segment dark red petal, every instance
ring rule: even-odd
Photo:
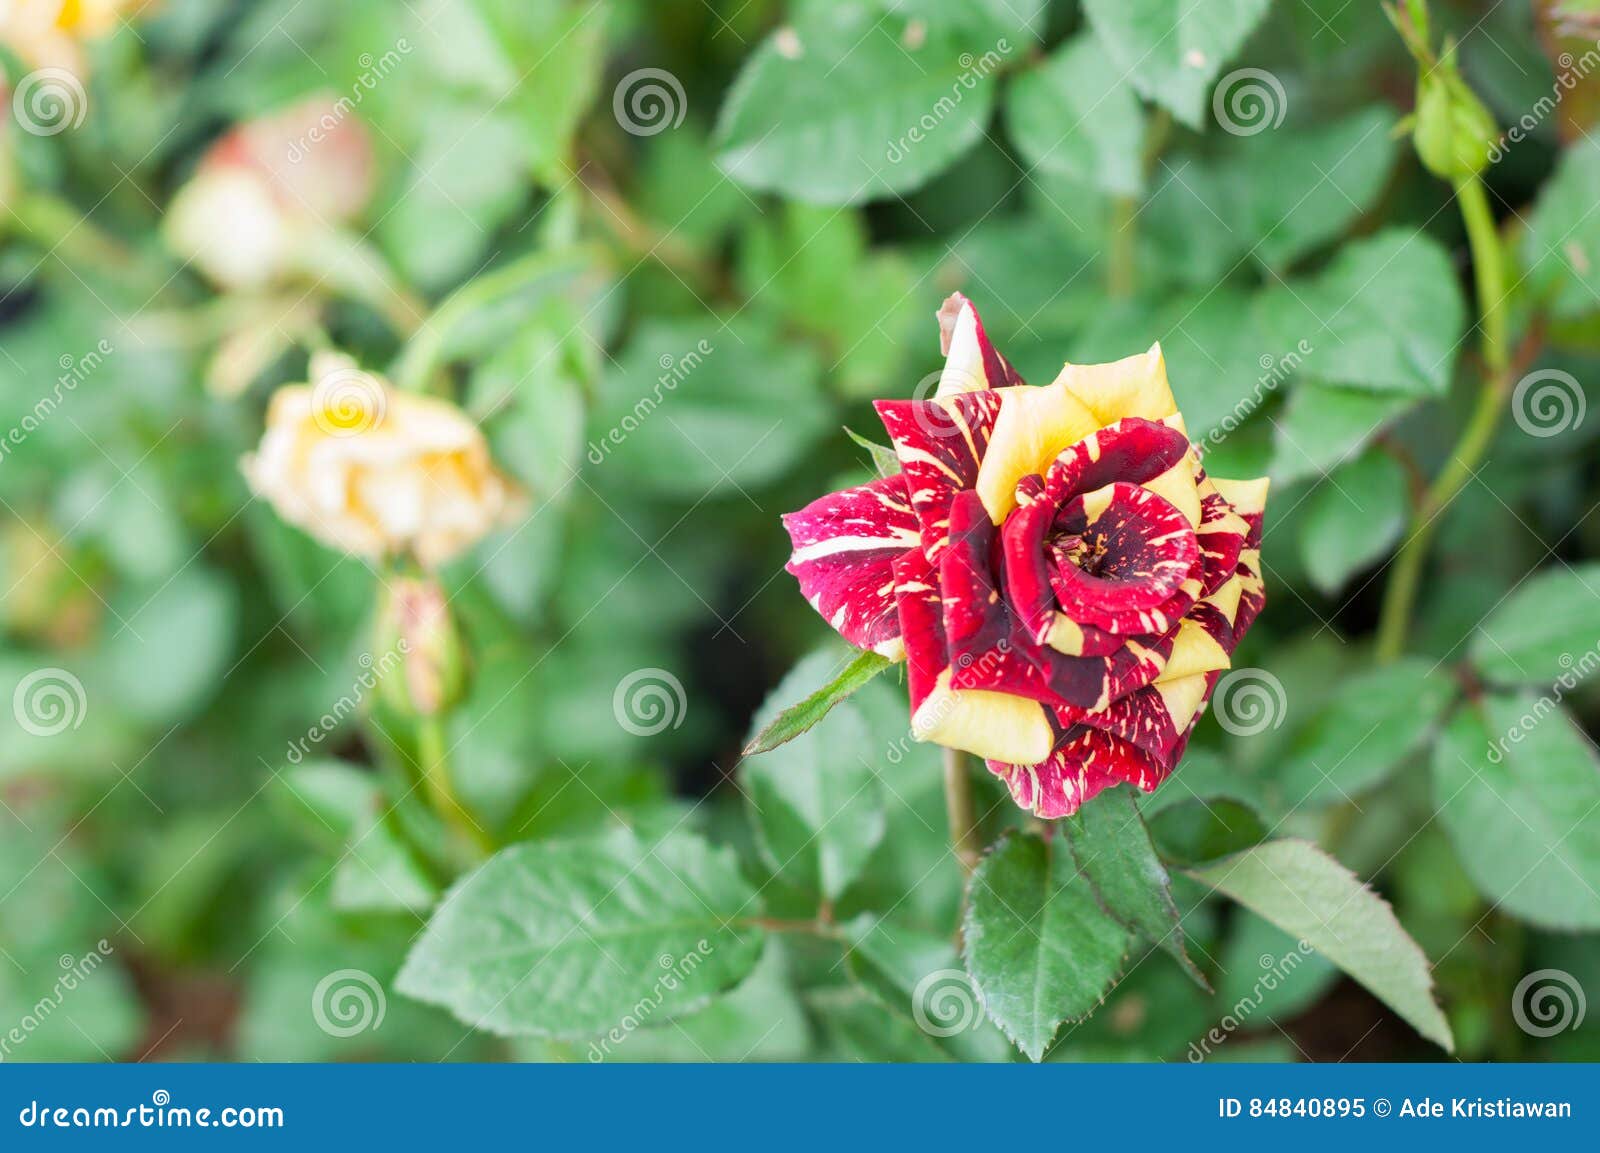
[[[1059,509],[1049,529],[1051,537],[1041,543],[1053,560],[1049,567],[1050,582],[1062,611],[1074,621],[1099,623],[1123,613],[1158,608],[1178,592],[1200,555],[1196,533],[1186,516],[1164,498],[1138,485],[1117,481],[1092,494],[1075,496]]]
[[[908,502],[905,477],[899,475],[824,496],[800,511],[784,515],[783,521],[795,548],[786,569],[798,579],[805,599],[849,642],[861,648],[899,651],[894,643],[901,633],[896,603],[893,561],[907,551],[919,551],[919,524]]]
[[[1048,759],[1035,765],[1015,765],[989,760],[989,769],[1006,782],[1015,803],[1044,819],[1067,817],[1102,790],[1122,783],[1163,778],[1168,773],[1159,771],[1139,748],[1100,730],[1079,726],[1065,733]]]
[[[1176,465],[1191,447],[1183,432],[1163,424],[1139,418],[1125,418],[1101,429],[1060,453],[1044,477],[1044,499],[1058,506],[1073,496],[1101,488],[1115,481],[1142,484],[1155,479]]]
[[[970,309],[984,377],[983,387],[996,388],[1024,383],[1021,377],[1005,358],[996,350],[985,331],[976,309],[964,295],[958,292],[946,298],[937,312],[941,341],[941,355],[950,356],[962,308]]]
[[[935,687],[939,677],[949,665],[948,649],[943,626],[943,614],[938,577],[933,566],[920,549],[912,549],[900,555],[893,563],[899,627],[906,649],[908,685],[911,711],[913,715]]]
[[[881,400],[874,405],[896,450],[908,487],[911,505],[920,523],[923,550],[936,562],[945,545],[950,503],[956,493],[974,487],[1000,405],[999,393],[986,390],[952,395],[935,400]]]

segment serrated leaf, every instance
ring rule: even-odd
[[[1293,385],[1288,402],[1274,422],[1274,447],[1271,471],[1275,483],[1284,484],[1309,477],[1320,477],[1357,455],[1382,429],[1419,403],[1417,398],[1328,385],[1303,379]]]
[[[1092,32],[1084,32],[1061,46],[1042,63],[1014,80],[1007,91],[1006,122],[1024,160],[1032,169],[1085,182],[1112,194],[1135,195],[1142,189],[1143,112],[1133,89],[1124,84],[1124,73],[1113,62]]]
[[[502,851],[454,885],[405,961],[395,987],[407,996],[450,1009],[464,1023],[502,1035],[530,1034],[576,1039],[608,1031],[647,1002],[651,1024],[697,1009],[750,973],[761,953],[764,933],[749,920],[759,914],[756,894],[740,873],[732,852],[682,834],[650,846],[628,831],[599,838],[520,844]]]
[[[740,768],[751,815],[763,854],[774,871],[804,891],[832,902],[840,897],[861,872],[885,832],[886,820],[882,793],[869,753],[874,752],[867,725],[859,711],[847,703],[838,706],[819,724],[762,757],[745,761]],[[777,700],[793,694],[797,678],[809,675],[804,663],[773,692]]]
[[[1308,943],[1389,1006],[1424,1037],[1450,1052],[1454,1047],[1450,1026],[1434,1000],[1431,966],[1420,948],[1400,925],[1388,903],[1317,846],[1301,840],[1281,840],[1261,844],[1235,856],[1190,871],[1192,876],[1215,888],[1294,937]]]
[[[1468,648],[1469,659],[1484,677],[1500,685],[1550,685],[1566,677],[1586,675],[1592,669],[1600,639],[1600,564],[1554,567],[1535,575],[1515,588],[1480,625]],[[1575,665],[1581,665],[1579,674],[1571,672]]]
[[[1198,129],[1204,121],[1212,82],[1268,11],[1269,0],[1085,0],[1084,11],[1115,64],[1141,94],[1169,109],[1181,122]]]
[[[1595,188],[1600,185],[1600,142],[1587,133],[1563,153],[1554,175],[1546,182],[1530,218],[1520,252],[1536,292],[1551,301],[1555,312],[1562,317],[1578,318],[1600,310],[1600,217],[1594,213]]]
[[[992,1020],[1032,1061],[1041,1060],[1063,1022],[1087,1017],[1103,1000],[1123,968],[1131,939],[1129,931],[1100,907],[1088,878],[1079,870],[1069,847],[1063,842],[1049,844],[1037,836],[1016,833],[1003,840],[983,858],[972,877],[964,929],[964,960]]]
[[[1346,801],[1383,780],[1415,750],[1455,695],[1453,678],[1429,660],[1414,657],[1341,679],[1327,705],[1296,735],[1280,771],[1281,811],[1288,812],[1305,805]]]
[[[795,738],[818,723],[834,707],[895,662],[872,651],[862,649],[838,676],[795,705],[783,710],[748,742],[743,751],[746,757],[767,752]]]
[[[1211,991],[1205,976],[1187,954],[1179,912],[1172,898],[1170,879],[1151,842],[1134,797],[1127,788],[1109,789],[1081,808],[1076,815],[1061,822],[1079,869],[1088,876],[1105,910],[1145,940],[1169,953],[1201,988]]]
[[[1408,519],[1406,473],[1388,453],[1372,450],[1334,472],[1308,496],[1300,512],[1299,541],[1301,555],[1313,584],[1326,595],[1338,592],[1350,578],[1385,556],[1401,537]]]
[[[817,204],[850,204],[916,189],[979,141],[992,112],[1000,55],[975,58],[960,30],[941,24],[918,24],[919,33],[909,35],[907,18],[838,5],[801,24],[776,31],[753,52],[733,85],[719,115],[716,137],[721,168],[744,185]]]
[[[1514,697],[1489,696],[1456,714],[1436,747],[1433,766],[1434,801],[1463,867],[1484,897],[1530,923],[1558,930],[1600,930],[1600,766],[1587,740],[1557,703],[1524,693]]]
[[[1330,264],[1314,276],[1270,289],[1258,299],[1259,319],[1274,348],[1290,348],[1305,340],[1311,347],[1300,368],[1303,374],[1323,382],[1411,396],[1440,396],[1448,389],[1466,317],[1465,306],[1451,260],[1439,243],[1423,233],[1392,229],[1344,246]]]

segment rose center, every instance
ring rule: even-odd
[[[1167,500],[1138,485],[1118,481],[1101,489],[1075,497],[1061,506],[1045,539],[1050,583],[1064,612],[1089,614],[1156,608],[1179,590],[1198,558],[1198,540],[1186,517]]]

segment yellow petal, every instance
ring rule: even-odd
[[[1196,466],[1192,448],[1179,462],[1157,477],[1145,483],[1142,487],[1164,498],[1181,512],[1188,520],[1192,527],[1198,528],[1201,522],[1201,498],[1195,478]]]
[[[932,742],[1010,764],[1035,764],[1048,758],[1053,745],[1053,734],[1042,706],[1037,702],[1010,694],[976,690],[951,690],[948,668],[912,718],[912,733],[916,740]]]
[[[1109,363],[1089,365],[1065,364],[1057,379],[1088,408],[1103,426],[1125,417],[1138,417],[1159,422],[1177,413],[1178,409],[1169,387],[1163,356],[1158,342],[1145,353]]]
[[[1237,610],[1243,590],[1243,582],[1236,573],[1214,593],[1202,601],[1216,608],[1231,624],[1236,618]]]
[[[1204,700],[1207,678],[1203,673],[1175,680],[1155,683],[1154,687],[1162,698],[1176,732],[1181,735],[1185,732]]]
[[[1231,667],[1230,658],[1209,632],[1192,620],[1186,619],[1181,622],[1165,667],[1155,683],[1167,683]]]
[[[1248,515],[1264,512],[1270,481],[1265,477],[1248,480],[1235,480],[1213,477],[1212,481],[1221,495],[1242,515]]]
[[[1022,385],[996,390],[1001,395],[1001,404],[975,486],[985,508],[995,523],[1000,524],[1015,505],[1015,485],[1025,476],[1043,473],[1058,454],[1101,427],[1091,412],[1060,382],[1040,387]]]

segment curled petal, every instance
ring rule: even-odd
[[[993,389],[1022,384],[1022,378],[1004,357],[996,350],[986,334],[974,306],[961,293],[953,293],[943,303],[938,311],[941,336],[941,352],[947,357],[935,395],[941,397],[983,389]]]
[[[1000,406],[1000,393],[987,390],[961,393],[933,400],[892,400],[875,402],[875,408],[893,444],[907,482],[910,501],[920,523],[923,550],[935,563],[946,544],[950,504],[956,493],[975,486]]]
[[[908,550],[917,550],[920,542],[918,523],[907,498],[905,477],[899,475],[824,496],[800,511],[782,517],[795,549],[785,568],[796,577],[807,600],[851,644],[897,658],[903,650],[895,593],[894,560]]]

